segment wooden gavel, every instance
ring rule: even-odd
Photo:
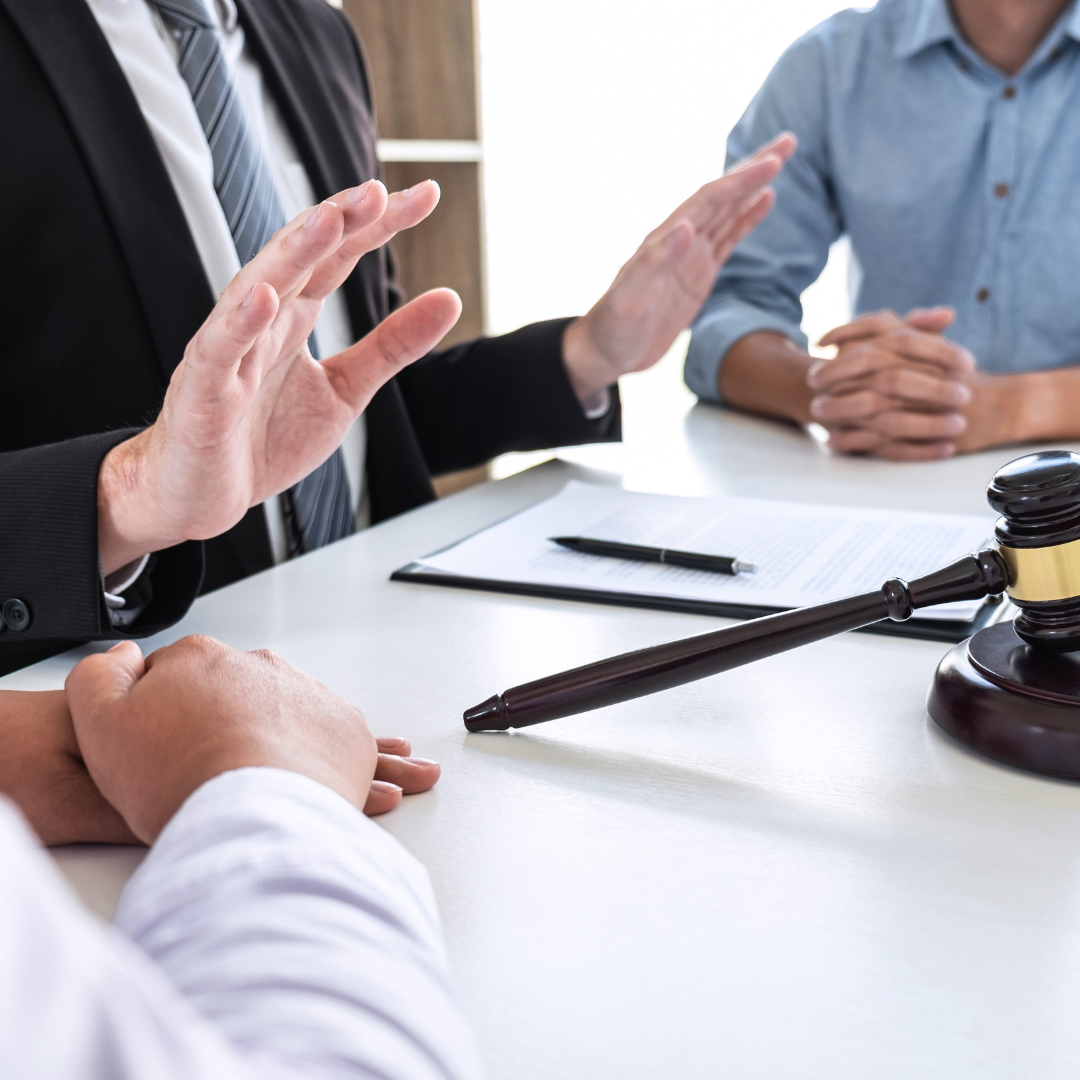
[[[1013,623],[988,627],[954,648],[940,666],[927,704],[932,716],[945,730],[994,757],[1059,775],[1080,775],[1080,660],[1062,655],[1080,648],[1080,456],[1064,450],[1024,456],[999,469],[986,491],[990,505],[1002,515],[995,526],[995,544],[914,581],[891,578],[877,591],[756,619],[729,628],[619,655],[507,690],[464,712],[465,727],[471,732],[521,728],[643,696],[715,674],[884,619],[904,621],[917,609],[948,602],[978,599],[1005,592],[1021,611]],[[1065,733],[1048,759],[1038,733],[1048,723]]]

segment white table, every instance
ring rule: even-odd
[[[193,632],[210,633],[240,648],[270,646],[363,706],[375,732],[410,735],[418,752],[443,762],[443,781],[381,821],[431,869],[465,1003],[496,1078],[925,1078],[1075,1077],[1078,1067],[1076,1029],[1080,1012],[1080,786],[1022,774],[978,758],[937,732],[922,706],[942,645],[853,633],[667,693],[512,734],[467,735],[460,712],[506,686],[609,654],[708,629],[707,618],[390,583],[391,570],[553,493],[571,476],[618,481],[618,475],[553,462],[440,502],[199,601],[185,620],[150,646]],[[1007,452],[912,467],[830,457],[795,430],[684,404],[637,414],[628,402],[628,447],[574,452],[577,459],[622,470],[628,486],[690,494],[720,492],[843,503],[985,512],[981,489]],[[91,906],[106,914],[139,852],[90,848],[58,852],[57,858]],[[55,687],[73,660],[69,655],[6,678],[5,687]]]

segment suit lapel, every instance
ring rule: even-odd
[[[263,77],[284,117],[319,199],[325,198],[343,188],[377,175],[373,121],[366,132],[355,123],[359,112],[370,114],[370,105],[364,100],[341,102],[342,90],[348,97],[358,97],[355,82],[348,81],[332,88],[327,70],[329,57],[319,53],[287,0],[236,0],[238,13],[245,32],[245,40],[258,61]],[[343,111],[343,104],[350,107],[351,117]]]
[[[339,19],[338,14],[323,9],[324,0],[314,0],[313,18],[301,26],[291,5],[298,0],[235,0],[249,45],[288,127],[319,199],[380,174],[375,152],[375,128],[363,60],[359,51],[336,50],[333,61],[327,48],[313,45],[307,32],[317,19]],[[435,498],[428,471],[396,378],[374,396],[366,411],[367,429],[366,472],[373,523],[379,522]],[[354,337],[363,337],[388,314],[387,258],[382,250],[366,255],[344,286]],[[349,34],[348,28],[333,26],[332,33]]]
[[[319,199],[326,198],[338,191],[380,175],[375,150],[375,127],[360,54],[340,45],[333,55],[324,43],[311,43],[318,19],[338,21],[342,16],[325,7],[325,0],[312,0],[317,6],[302,26],[289,0],[235,0],[248,47],[252,50],[268,87],[282,114]],[[384,253],[377,251],[365,256],[344,286],[354,335],[359,340],[386,316],[388,290]],[[351,34],[346,25],[331,26],[334,35]],[[343,65],[342,52],[352,63]]]
[[[135,288],[148,320],[165,381],[182,358],[184,349],[212,306],[214,299],[170,179],[126,79],[88,6],[81,0],[0,0],[39,62],[67,118],[94,179],[129,266]]]

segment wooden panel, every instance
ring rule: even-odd
[[[384,167],[388,190],[401,190],[428,178],[435,180],[442,188],[442,197],[433,214],[420,225],[397,236],[392,245],[397,256],[399,279],[408,296],[412,297],[433,287],[443,286],[455,289],[460,295],[463,306],[462,316],[443,344],[451,344],[479,336],[486,328],[482,268],[482,237],[480,187],[480,166],[475,163],[387,163]]]
[[[371,58],[380,133],[383,138],[408,139],[450,139],[473,140],[478,139],[477,78],[473,0],[344,0],[343,10],[358,29]]]
[[[442,498],[485,482],[491,478],[491,463],[473,468],[460,471],[433,478],[433,484],[437,497]]]
[[[364,41],[372,71],[380,137],[388,139],[478,140],[479,134],[474,0],[344,0],[343,8]],[[480,164],[464,162],[442,163],[389,162],[384,165],[385,180],[390,191],[403,189],[430,177],[442,188],[441,202],[427,222],[398,236],[393,243],[400,283],[409,297],[441,285],[457,290],[464,306],[459,322],[441,344],[445,347],[483,334],[486,322],[483,265],[483,237]],[[483,481],[489,475],[487,465],[436,479],[436,491],[442,496]]]

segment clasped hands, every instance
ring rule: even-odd
[[[1024,427],[1019,416],[1022,397],[1013,377],[988,375],[977,371],[974,357],[967,350],[941,336],[954,319],[952,310],[945,308],[914,310],[902,318],[888,311],[863,316],[824,335],[819,344],[838,347],[835,358],[815,361],[807,370],[807,383],[813,397],[809,405],[810,417],[829,431],[829,445],[837,451],[869,454],[895,461],[931,460],[1033,437]]]
[[[0,692],[3,752],[0,756],[0,790],[14,800],[44,843],[151,843],[190,794],[219,773],[246,766],[276,767],[306,775],[332,789],[369,814],[385,813],[405,795],[430,789],[440,776],[437,763],[412,757],[407,739],[373,739],[359,710],[279,657],[266,651],[244,653],[205,637],[187,637],[144,658],[137,644],[128,640],[81,661],[70,674],[64,691]]]

